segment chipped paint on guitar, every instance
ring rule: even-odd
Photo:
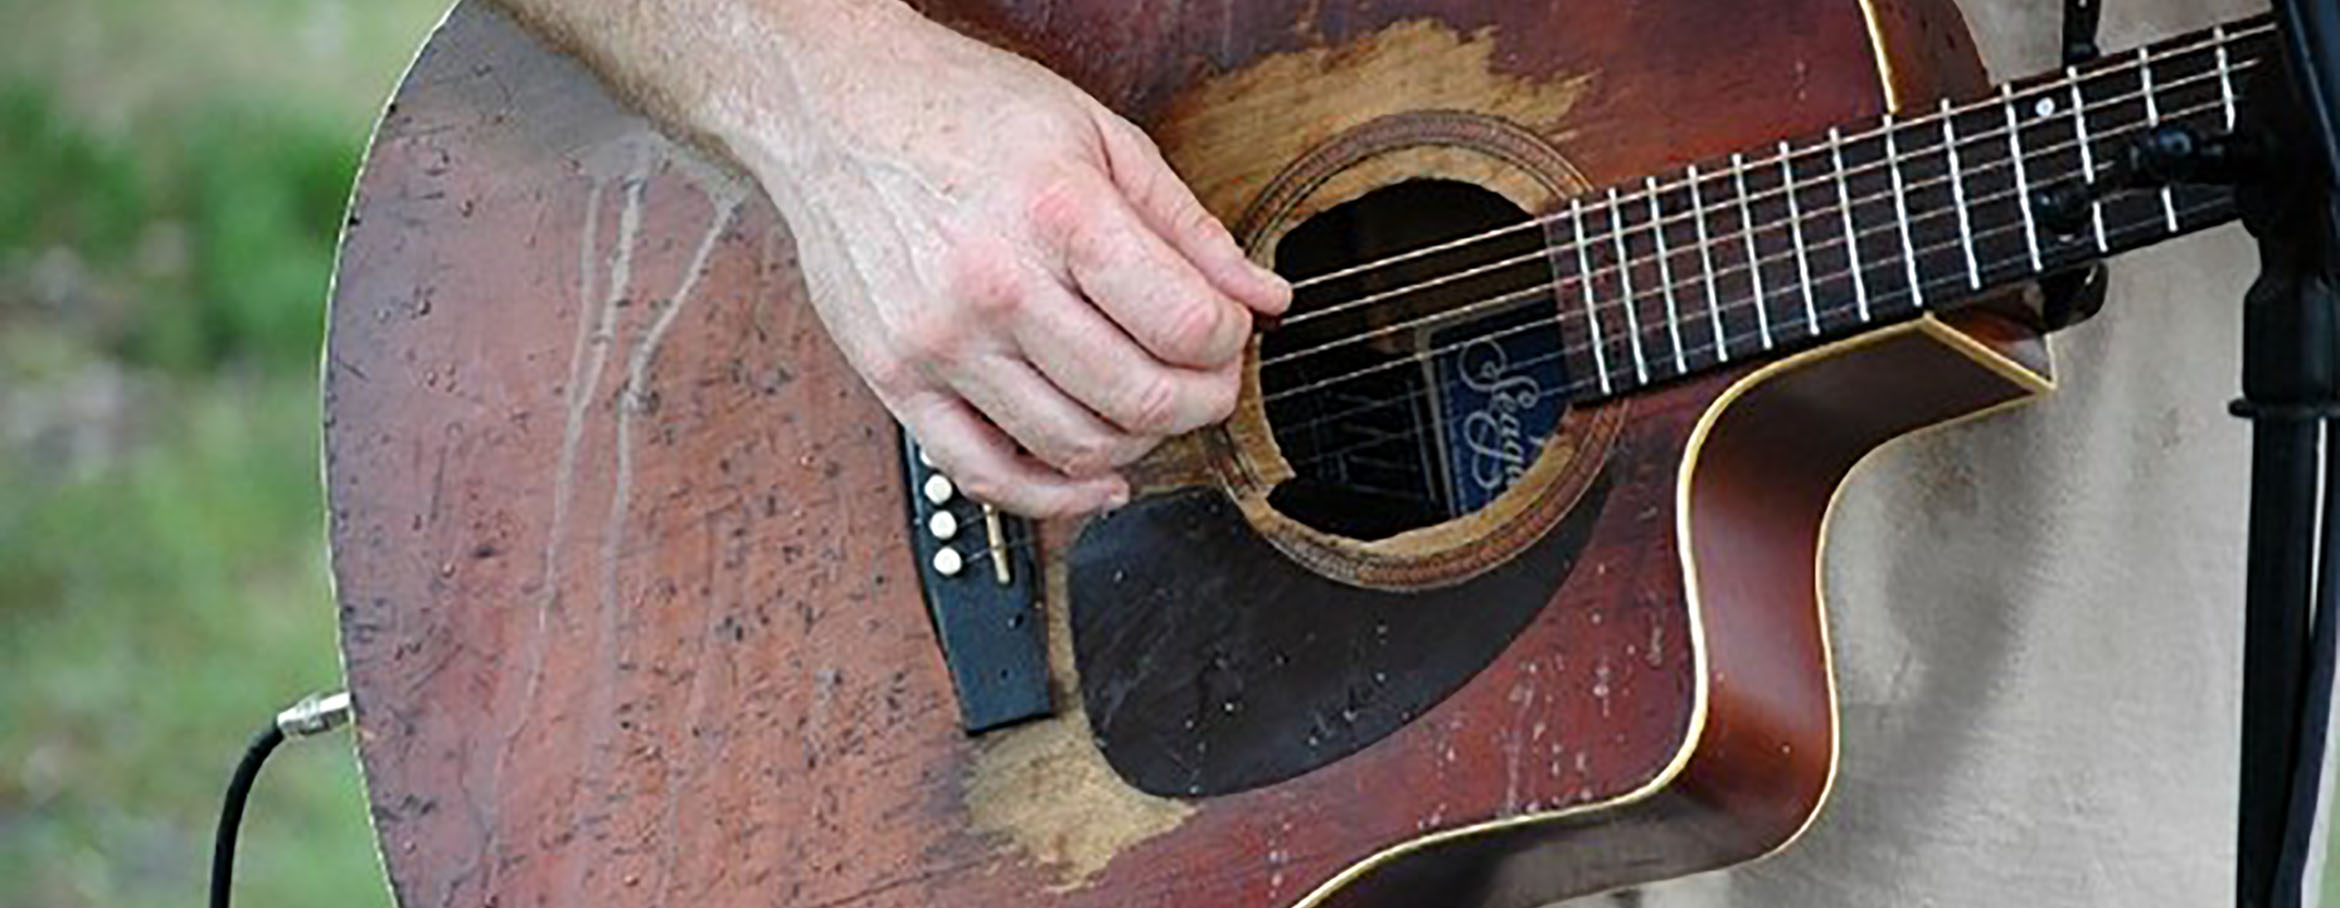
[[[1830,496],[1860,457],[1893,436],[2045,391],[2045,350],[2028,331],[1986,314],[1914,323],[1565,414],[1515,488],[1467,519],[1373,544],[1337,537],[1283,516],[1264,490],[1286,467],[1264,428],[1256,371],[1240,416],[1209,451],[1161,471],[1161,510],[1043,528],[1055,717],[965,736],[906,548],[897,434],[806,306],[788,229],[748,180],[668,139],[478,0],[460,5],[426,47],[382,121],[358,188],[338,270],[325,375],[333,563],[369,798],[390,881],[402,904],[1171,905],[1528,905],[1741,862],[1785,846],[1819,809],[1834,765],[1834,710],[1815,567]],[[1205,202],[1267,259],[1305,222],[1383,187],[1426,179],[1477,186],[1530,213],[1590,187],[1983,84],[1964,26],[1947,0],[1780,0],[1726,15],[1697,0],[1532,4],[1481,0],[1234,0],[1218,4],[930,0],[930,16],[1043,61],[1150,131]],[[1504,616],[1449,621],[1454,649],[1400,660],[1366,648],[1345,668],[1369,711],[1329,755],[1232,736],[1281,768],[1169,793],[1135,781],[1101,736],[1082,674],[1202,672],[1193,665],[1131,669],[1120,615],[1076,595],[1145,568],[1150,541],[1175,529],[1229,554],[1204,589],[1322,590],[1321,601],[1179,600],[1159,615],[1310,606],[1319,625],[1340,624],[1348,601],[1412,621],[1445,589],[1511,590]]]

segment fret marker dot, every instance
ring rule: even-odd
[[[2057,109],[2057,105],[2054,99],[2050,97],[2041,97],[2035,107],[2036,116],[2043,117],[2053,116]]]

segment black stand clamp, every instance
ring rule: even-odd
[[[2106,266],[2102,261],[2093,261],[2042,276],[2039,281],[2042,297],[2039,327],[2046,332],[2058,331],[2094,317],[2103,307],[2108,281]],[[2068,67],[2084,64],[2101,56],[2096,40],[2101,0],[2064,0],[2062,63]]]
[[[2336,576],[2340,576],[2340,476],[2332,468],[2340,441],[2340,309],[2332,288],[2340,256],[2340,208],[2336,208],[2331,175],[2340,172],[2340,135],[2334,128],[2340,82],[2340,7],[2327,0],[2276,0],[2289,60],[2288,78],[2255,79],[2247,108],[2258,159],[2237,192],[2245,224],[2259,241],[2263,270],[2244,299],[2243,396],[2230,409],[2253,423],[2254,442],[2246,619],[2236,899],[2241,908],[2295,908],[2308,896],[2306,874],[2327,742],[2334,665]]]
[[[2232,412],[2252,421],[2254,444],[2243,674],[2244,678],[2236,903],[2244,908],[2291,908],[2302,903],[2327,741],[2333,678],[2335,573],[2340,570],[2340,483],[2327,461],[2340,442],[2340,314],[2333,291],[2340,228],[2330,174],[2340,173],[2340,137],[2333,132],[2335,91],[2340,91],[2340,7],[2325,0],[2277,0],[2290,64],[2289,79],[2256,79],[2248,112],[2264,146],[2254,179],[2242,182],[2238,198],[2246,225],[2259,240],[2263,271],[2244,299],[2243,396]]]
[[[2105,196],[2186,182],[2232,186],[2245,224],[2260,244],[2262,271],[2244,298],[2243,397],[2229,409],[2254,424],[2244,645],[2236,900],[2239,908],[2297,908],[2303,900],[2327,743],[2335,662],[2335,597],[2340,588],[2340,428],[2340,281],[2340,215],[2330,175],[2340,174],[2340,5],[2328,0],[2274,0],[2286,43],[2289,71],[2260,74],[2244,92],[2242,122],[2233,134],[2206,136],[2181,126],[2157,127],[2120,149],[2099,179],[2056,186],[2035,194],[2034,206],[2053,229],[2066,229]],[[2065,0],[2064,43],[2067,64],[2078,65],[2094,57],[2098,0]]]

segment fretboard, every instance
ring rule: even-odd
[[[2226,222],[2235,217],[2230,192],[2190,186],[2115,195],[2092,206],[2078,224],[2059,230],[2036,204],[2041,189],[2098,176],[2132,139],[2160,124],[2183,123],[2213,134],[2233,126],[2243,79],[2281,54],[2272,18],[2261,16],[2003,86],[1993,93],[1778,143],[1587,194],[1543,219],[1572,398],[1596,399],[1906,320],[1974,298],[1983,291]]]

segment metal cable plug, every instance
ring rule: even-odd
[[[275,726],[289,738],[311,737],[328,732],[350,722],[353,712],[351,695],[345,690],[328,693],[313,693],[278,713],[275,718]]]

